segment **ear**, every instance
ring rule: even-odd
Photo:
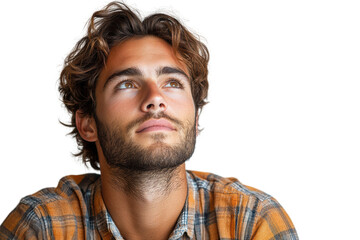
[[[97,139],[97,131],[96,124],[94,118],[83,114],[80,110],[77,110],[76,113],[76,126],[79,133],[81,137],[85,140],[89,142],[95,142]]]

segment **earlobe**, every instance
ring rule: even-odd
[[[76,126],[79,133],[81,137],[85,140],[89,142],[95,142],[97,139],[97,131],[95,122],[93,117],[88,116],[83,114],[79,109],[77,112],[76,110]]]

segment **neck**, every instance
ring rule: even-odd
[[[173,230],[177,220],[181,212],[185,202],[187,193],[187,186],[185,165],[183,164],[178,167],[170,169],[153,171],[138,171],[118,169],[101,169],[102,187],[102,194],[106,207],[122,235],[125,239],[167,239]]]
[[[158,198],[165,198],[169,195],[174,191],[180,187],[184,180],[182,170],[181,172],[181,167],[152,171],[140,171],[136,170],[122,169],[111,170],[108,182],[114,190],[123,192],[132,197],[142,201],[145,201]]]

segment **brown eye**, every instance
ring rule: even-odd
[[[129,81],[125,81],[121,83],[120,83],[118,87],[120,89],[128,89],[135,88],[135,87],[134,83],[133,83]]]
[[[133,84],[128,82],[126,83],[125,84],[125,88],[132,88],[133,86]]]
[[[172,80],[174,81],[170,81],[163,87],[172,88],[180,88],[182,87],[180,83],[178,81]]]

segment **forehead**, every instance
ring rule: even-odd
[[[105,79],[115,72],[123,69],[131,67],[135,67],[146,70],[158,68],[160,66],[171,66],[178,67],[186,73],[188,73],[186,66],[181,61],[180,63],[179,58],[174,51],[170,44],[161,39],[157,37],[151,36],[146,36],[139,38],[132,38],[125,41],[116,45],[111,49],[104,67],[100,74],[100,80]]]

